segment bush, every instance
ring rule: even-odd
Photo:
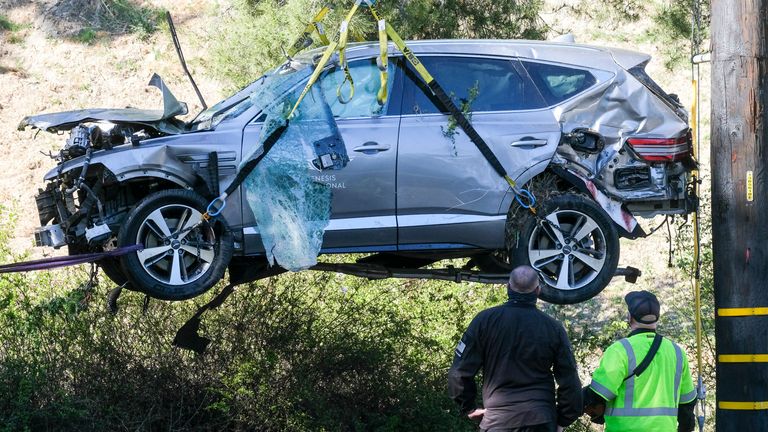
[[[0,31],[17,31],[20,27],[19,25],[13,22],[4,15],[0,14]]]
[[[710,10],[709,0],[688,0],[681,2],[664,2],[653,16],[653,27],[645,33],[645,38],[657,44],[663,56],[665,67],[670,70],[687,65],[692,54],[691,41],[693,35],[697,40],[693,42],[699,51],[706,51],[704,39],[709,32]],[[694,35],[692,32],[692,17],[696,16],[697,10],[699,16],[698,29]]]
[[[239,287],[222,307],[204,314],[201,333],[214,340],[203,356],[170,346],[176,331],[213,292],[193,301],[172,303],[152,301],[144,312],[142,295],[124,292],[117,315],[109,315],[102,303],[109,285],[104,283],[94,291],[83,288],[88,272],[77,268],[53,272],[0,275],[0,388],[0,431],[41,430],[281,430],[470,431],[476,426],[459,416],[445,392],[446,376],[456,342],[477,312],[507,300],[503,287],[430,281],[372,281],[330,273],[302,272]],[[565,323],[586,383],[602,349],[626,332],[622,299],[601,296],[579,305],[557,306],[540,303],[541,309]],[[665,333],[691,350],[689,327],[672,325],[665,319]],[[0,259],[5,262],[19,260],[5,246],[10,227],[0,224]],[[591,426],[582,421],[569,431],[589,431]],[[0,210],[0,222],[9,218]],[[682,300],[677,307],[691,307]]]
[[[176,331],[201,303],[210,299],[211,294],[194,302],[172,303],[152,301],[143,313],[141,295],[124,293],[117,316],[108,314],[101,303],[108,287],[104,284],[94,292],[83,289],[87,271],[72,269],[58,272],[0,275],[0,376],[0,430],[381,430],[473,430],[472,424],[455,414],[454,406],[445,394],[446,374],[454,346],[468,322],[480,308],[499,301],[501,297],[483,287],[445,283],[399,282],[370,282],[356,278],[306,272],[239,287],[224,306],[205,315],[203,333],[215,339],[206,354],[199,356],[170,346]],[[0,254],[8,261],[18,259],[0,247]]]
[[[235,0],[233,8],[220,21],[220,32],[214,37],[212,74],[231,83],[232,88],[239,88],[254,80],[269,69],[285,60],[283,49],[287,50],[320,7],[311,0]],[[392,24],[403,39],[448,38],[514,38],[541,39],[544,35],[543,24],[537,16],[542,4],[540,0],[517,2],[450,0],[443,1],[418,0],[382,3],[380,11],[388,22]],[[370,14],[362,7],[350,24],[350,41],[377,40],[376,26]],[[333,37],[350,6],[349,1],[333,1],[334,9],[323,21],[329,38]]]

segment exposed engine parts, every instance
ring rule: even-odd
[[[60,152],[58,159],[62,162],[85,155],[88,149],[101,150],[110,150],[115,147],[126,144],[135,144],[142,140],[154,136],[149,134],[143,129],[138,129],[134,126],[130,125],[109,123],[110,122],[100,122],[96,123],[84,123],[75,127],[70,130],[70,136],[67,140],[64,147]]]
[[[93,152],[101,150],[110,150],[116,147],[129,144],[136,145],[140,140],[159,135],[154,130],[148,133],[138,125],[107,122],[85,122],[72,128],[64,146],[58,155],[51,155],[59,164],[57,176],[48,183],[45,190],[39,189],[36,199],[41,225],[35,232],[35,241],[37,246],[49,246],[57,248],[74,243],[76,238],[84,238],[88,247],[101,247],[113,237],[109,224],[116,224],[115,215],[123,214],[128,208],[118,209],[112,208],[122,200],[111,197],[106,203],[104,186],[115,182],[114,175],[102,166],[90,167]],[[72,170],[63,169],[67,161],[81,157],[83,161],[80,167]],[[45,226],[52,221],[57,223]]]

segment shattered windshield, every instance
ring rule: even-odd
[[[312,71],[311,62],[293,60],[285,63],[274,70],[264,75],[236,93],[202,112],[191,122],[189,127],[190,131],[196,131],[213,129],[224,120],[236,117],[255,105],[265,105],[275,101],[267,97],[264,97],[265,93],[274,94],[279,94],[288,90],[293,86],[310,75]]]
[[[263,93],[258,96],[269,101],[277,101],[264,109],[265,119],[258,142],[249,153],[244,155],[241,168],[251,160],[262,156],[266,139],[282,126],[286,126],[277,142],[246,178],[243,184],[248,204],[257,222],[268,261],[292,271],[309,268],[317,262],[317,256],[321,248],[325,229],[331,217],[332,191],[328,185],[316,180],[316,172],[342,169],[349,161],[344,143],[325,95],[319,85],[315,85],[289,121],[288,115],[301,90],[298,86],[291,92],[276,91],[267,84]],[[284,89],[290,84],[286,81],[276,83]]]

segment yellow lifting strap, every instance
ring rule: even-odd
[[[324,28],[321,22],[331,9],[329,6],[324,6],[307,25],[297,40],[292,45],[288,52],[288,56],[292,57],[301,50],[312,45],[313,41],[311,37],[313,31],[317,31],[319,39],[323,45],[328,45],[329,41],[325,33]]]
[[[428,86],[433,83],[434,79],[421,62],[405,43],[396,31],[390,25],[384,25],[387,34],[391,39],[395,45],[403,54]],[[381,33],[382,21],[374,5],[369,5],[368,8],[373,16],[379,23],[380,41],[380,45],[386,42],[381,42]],[[509,184],[516,194],[520,194],[516,182],[509,176],[505,174],[504,179]],[[386,48],[382,47],[382,57],[386,58],[385,52]],[[536,210],[531,206],[532,212]]]
[[[348,13],[339,30],[333,40],[329,42],[322,56],[318,62],[310,78],[297,99],[293,107],[287,117],[288,120],[292,118],[301,102],[319,77],[334,52],[339,48],[342,38],[342,32],[345,46],[348,28],[348,24],[363,1],[370,6],[369,0],[357,0]],[[350,99],[354,92],[353,83],[349,74],[348,68],[345,67],[345,83],[349,79],[351,89],[350,94]],[[337,96],[341,99],[340,95],[341,89],[341,85],[337,91]],[[340,51],[340,61],[343,57],[343,53]],[[381,84],[386,86],[386,83]]]
[[[359,7],[361,1],[368,1],[366,0],[357,0],[354,5],[350,10],[335,37],[333,41],[330,41],[303,90],[300,94],[296,102],[287,117],[288,119],[292,118],[299,105],[319,77],[326,64],[338,47],[341,36],[341,30],[345,27],[344,23],[350,20]]]
[[[319,21],[314,23],[314,26],[317,32],[322,45],[324,46],[329,44],[330,42],[325,32],[324,25]]]
[[[344,74],[344,81],[337,87],[337,98],[340,103],[345,104],[349,102],[353,98],[355,89],[354,86],[354,82],[349,69],[346,57],[346,48],[348,36],[349,24],[353,16],[359,7],[363,0],[357,0],[350,10],[345,19],[341,22],[338,41],[339,62]],[[345,83],[349,83],[349,94],[345,97],[342,92]]]
[[[388,97],[387,87],[388,89],[388,41],[386,31],[386,23],[384,19],[380,19],[377,23],[378,28],[379,44],[380,51],[377,60],[377,65],[380,72],[380,88],[377,94],[377,101],[380,106],[384,106]]]
[[[455,105],[414,53],[408,47],[396,31],[381,18],[375,5],[375,0],[357,0],[342,23],[334,41],[329,44],[287,118],[291,119],[297,108],[312,86],[319,77],[323,69],[335,50],[339,49],[340,62],[344,70],[345,76],[345,81],[350,83],[350,99],[354,93],[354,85],[346,63],[345,50],[349,22],[363,1],[378,24],[380,55],[378,62],[381,75],[381,87],[377,99],[382,106],[386,99],[386,68],[388,44],[386,39],[387,35],[396,47],[410,63],[433,93],[448,109],[471,140],[478,148],[497,173],[508,183],[515,194],[515,199],[532,213],[536,215],[535,199],[531,193],[525,190],[518,188],[515,182],[507,173],[495,155],[459,109]],[[349,100],[342,97],[341,86],[336,90],[340,102],[345,103]]]
[[[696,337],[697,351],[697,366],[700,374],[702,366],[702,355],[701,351],[702,339],[701,303],[700,274],[700,254],[698,205],[692,215],[694,246],[694,266],[696,266],[694,276],[694,300]],[[697,119],[698,111],[698,81],[695,77],[692,81],[693,99],[691,110],[691,123],[694,159],[698,160],[698,123]],[[698,169],[692,171],[693,190],[698,197]]]
[[[426,84],[433,83],[434,79],[419,60],[407,46],[394,29],[389,25],[385,25],[385,32],[393,42],[398,50],[399,49],[419,74]],[[371,4],[369,4],[368,8],[376,21],[378,22],[382,20],[375,6]]]

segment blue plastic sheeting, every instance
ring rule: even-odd
[[[311,93],[305,98],[280,139],[246,179],[243,184],[248,203],[256,219],[269,262],[291,271],[303,270],[315,264],[321,248],[324,232],[330,219],[332,194],[330,187],[313,179],[312,173],[322,170],[343,168],[349,160],[341,137],[332,114],[318,86],[314,86]],[[265,108],[266,119],[257,145],[252,153],[243,158],[243,163],[262,154],[264,141],[274,129],[285,123],[285,119],[302,88],[295,86],[311,73],[311,66],[285,74],[275,73],[265,78],[264,86],[253,95],[254,103],[269,103],[279,101]]]

